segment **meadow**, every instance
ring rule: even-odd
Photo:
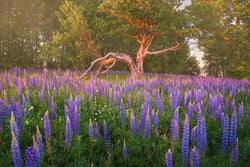
[[[68,71],[14,68],[10,70],[0,70],[0,166],[6,167],[11,166],[124,166],[177,166],[226,167],[233,166],[248,167],[250,159],[250,81],[225,78],[205,77],[165,74],[146,74],[144,79],[131,80],[127,72],[111,72],[101,75],[96,80],[91,74],[82,79],[78,79],[80,72],[67,70]]]

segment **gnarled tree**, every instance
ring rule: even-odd
[[[144,60],[147,55],[154,55],[170,51],[175,51],[181,49],[185,45],[184,38],[185,32],[184,27],[186,23],[183,11],[177,10],[180,4],[180,1],[170,0],[103,0],[102,4],[99,7],[100,10],[113,16],[116,17],[121,26],[116,29],[121,32],[121,33],[135,39],[139,45],[139,48],[136,55],[136,61],[134,62],[131,56],[123,53],[115,53],[111,52],[104,56],[93,61],[90,66],[81,77],[85,76],[88,71],[95,65],[93,64],[99,63],[99,68],[97,74],[105,72],[112,68],[117,61],[121,61],[127,63],[130,69],[132,78],[135,78],[140,75],[144,75],[143,64]],[[154,51],[152,44],[153,40],[164,36],[173,39],[173,43],[169,46],[162,46],[161,50]],[[104,71],[101,71],[103,67],[105,67]],[[177,42],[181,40],[183,42]]]

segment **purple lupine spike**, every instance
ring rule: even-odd
[[[105,121],[106,120],[102,121],[105,122],[103,124],[104,132],[103,137],[105,142],[107,139],[107,125]]]
[[[146,120],[145,133],[145,140],[149,140],[150,138],[150,119],[149,112],[147,112]]]
[[[124,104],[122,98],[121,100],[120,107],[120,111],[121,123],[121,127],[124,128],[125,124],[125,117]]]
[[[129,92],[128,99],[128,109],[131,109],[131,94]]]
[[[26,90],[26,96],[27,104],[31,103],[30,102],[30,98],[28,90]]]
[[[189,119],[187,115],[186,116],[185,121],[183,125],[183,132],[182,147],[182,166],[187,166],[188,157],[189,151],[189,134],[190,136],[189,127]]]
[[[241,105],[239,105],[239,110],[238,110],[240,118],[241,117],[243,117],[244,110],[244,106],[242,101]]]
[[[5,121],[7,114],[7,108],[0,100],[0,133],[3,133],[4,129]]]
[[[124,138],[123,152],[123,157],[126,158],[127,158],[127,150],[125,140]]]
[[[38,163],[40,163],[41,159],[42,158],[44,154],[43,149],[42,136],[39,130],[38,125],[37,126],[36,140],[37,146],[37,155]]]
[[[116,110],[117,100],[117,94],[115,89],[113,92],[113,106],[114,110]]]
[[[19,134],[17,126],[14,115],[13,111],[11,114],[11,118],[10,122],[11,132],[13,132],[14,133],[16,138],[19,144],[20,141],[19,138]],[[13,134],[12,137],[13,139]]]
[[[89,131],[89,137],[90,139],[94,137],[93,129],[93,125],[90,118]]]
[[[72,136],[72,130],[71,123],[69,117],[70,116],[67,116],[66,125],[66,148],[71,148]]]
[[[51,129],[49,117],[49,113],[47,110],[44,116],[44,126],[45,134],[47,149],[48,154],[52,155],[51,154],[51,148],[50,144],[51,138]]]
[[[21,157],[20,146],[18,139],[16,137],[14,132],[12,130],[12,142],[11,147],[12,155],[13,159],[14,167],[21,167],[22,165]]]
[[[230,160],[235,167],[237,165],[238,159],[239,149],[238,138],[237,139],[236,146],[234,147],[230,155]]]
[[[178,125],[179,125],[179,108],[178,106],[175,110],[174,115],[174,120],[176,120]]]
[[[203,133],[202,140],[202,152],[205,153],[206,151],[207,140],[206,125],[206,120],[204,116],[203,115],[203,120],[202,125],[203,129],[202,127],[202,135]]]
[[[178,141],[179,139],[179,128],[178,124],[176,120],[172,119],[171,122],[171,142],[173,143]]]
[[[193,167],[199,167],[199,152],[196,148],[195,145],[191,151],[190,160],[190,166]]]
[[[194,111],[193,104],[190,102],[189,101],[188,108],[188,117],[191,118],[193,117],[193,109]]]
[[[135,119],[133,110],[131,111],[130,124],[131,136],[134,136],[135,134]]]
[[[67,116],[69,116],[69,110],[66,104],[65,105],[64,109],[65,115],[65,122],[67,120]]]
[[[138,91],[137,103],[137,107],[140,107],[140,91]]]
[[[233,148],[235,148],[237,141],[237,114],[236,109],[235,109],[231,117],[231,124],[230,129],[229,144],[229,151],[231,152]]]
[[[57,97],[57,90],[55,86],[54,87],[53,92],[54,90],[53,94],[54,92],[54,99],[58,98]]]
[[[112,90],[113,89],[109,88],[109,110],[111,108],[112,102]]]
[[[27,159],[26,162],[26,167],[34,167],[38,165],[37,162],[36,152],[34,147],[32,146],[29,147],[28,146],[25,152],[26,158]]]
[[[18,93],[19,100],[21,103],[22,99],[22,82],[19,76],[18,83],[18,87],[17,85]]]
[[[223,122],[223,127],[222,142],[221,153],[225,155],[227,154],[228,148],[228,143],[229,127],[229,119],[228,115],[226,115],[225,120]]]
[[[53,120],[57,119],[56,118],[55,106],[53,98],[52,97],[51,110],[51,115]]]
[[[13,95],[11,98],[11,111],[13,111],[15,115],[17,114],[16,111],[16,104],[15,97]]]
[[[77,105],[75,105],[74,116],[74,129],[73,127],[75,134],[75,135],[79,135],[79,115],[77,107]]]
[[[191,140],[194,144],[196,142],[197,136],[196,138],[197,131],[196,133],[197,127],[196,125],[192,130],[191,133]]]
[[[16,106],[17,110],[17,116],[18,120],[17,118],[18,122],[17,120],[18,124],[18,131],[20,131],[18,132],[23,131],[22,118],[21,108],[19,103],[17,103],[17,108]]]
[[[51,106],[51,100],[50,91],[48,89],[48,105]]]
[[[166,155],[166,167],[173,167],[173,163],[172,154],[171,150],[169,149]]]

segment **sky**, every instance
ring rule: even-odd
[[[204,66],[204,61],[203,63],[202,58],[204,54],[204,52],[199,49],[198,46],[197,42],[198,42],[197,40],[193,39],[192,38],[189,42],[193,44],[189,44],[190,51],[190,55],[193,56],[197,57],[196,58],[199,62],[199,66],[202,67]],[[191,5],[192,1],[191,3],[191,0],[185,0],[181,3],[184,3],[178,8],[181,9],[179,10],[184,9],[185,6]]]

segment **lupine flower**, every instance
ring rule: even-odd
[[[49,115],[48,111],[47,111],[44,116],[44,126],[45,132],[46,142],[48,154],[52,155],[51,154],[51,149],[50,145],[51,137],[51,128],[50,124]]]
[[[154,117],[154,126],[157,133],[158,131],[158,111],[157,111]]]
[[[125,117],[124,104],[122,99],[121,98],[120,109],[121,123],[121,127],[124,128],[125,122]]]
[[[140,92],[138,91],[137,106],[138,108],[140,105]]]
[[[67,106],[66,104],[64,109],[65,115],[65,123],[67,120],[67,116],[69,116],[69,111]]]
[[[241,117],[243,117],[244,108],[243,101],[241,105],[239,105],[239,110],[238,110],[240,118]]]
[[[67,116],[66,125],[66,148],[71,148],[72,134],[72,130],[71,123],[69,117],[70,116]]]
[[[74,116],[74,129],[75,135],[79,135],[79,115],[77,107],[77,105],[75,105]]]
[[[190,166],[193,167],[199,167],[199,153],[195,146],[194,146],[192,150],[191,151],[190,162]]]
[[[3,133],[4,129],[5,121],[7,113],[6,107],[1,101],[0,103],[0,133]]]
[[[23,130],[22,119],[21,107],[19,103],[20,102],[16,103],[16,110],[17,118],[18,126],[18,130],[19,132]]]
[[[182,166],[187,166],[188,157],[189,151],[189,134],[190,136],[189,127],[189,119],[187,115],[186,116],[185,121],[183,125],[183,132],[182,147]]]
[[[106,142],[107,148],[110,148],[111,142],[111,136],[110,134],[107,138]]]
[[[146,120],[145,133],[145,139],[148,140],[150,139],[150,119],[149,112],[147,112]]]
[[[20,149],[20,145],[16,137],[14,132],[12,130],[12,142],[11,146],[12,154],[13,159],[14,167],[20,167],[22,166],[21,155]]]
[[[230,156],[231,156],[230,159],[230,160],[234,166],[236,166],[238,161],[239,148],[238,139],[237,137],[237,142],[235,148],[233,148],[233,149]]]
[[[32,146],[29,147],[28,146],[25,152],[26,158],[27,159],[26,162],[26,167],[33,167],[37,166],[37,160],[35,148]]]
[[[235,109],[231,117],[231,125],[230,129],[229,144],[229,151],[233,151],[231,150],[233,149],[236,147],[237,141],[237,114]]]
[[[104,135],[103,136],[105,142],[107,139],[107,125],[104,119],[103,123],[104,121],[103,125],[104,131]]]
[[[179,137],[179,127],[176,120],[172,119],[171,122],[171,142],[173,142],[173,143],[178,141]]]
[[[94,137],[93,129],[93,125],[90,118],[89,131],[89,137],[90,139]]]
[[[169,149],[166,155],[166,167],[173,167],[173,163],[172,154],[171,150]]]
[[[97,122],[96,121],[95,132],[95,139],[99,140],[97,139],[99,139],[99,126]],[[96,143],[98,146],[98,142]]]
[[[191,105],[191,101],[188,105],[188,117],[191,118],[193,117],[193,112],[194,108],[192,103]]]
[[[127,158],[127,150],[125,140],[124,138],[123,152],[123,157],[126,158]]]
[[[228,143],[229,127],[229,118],[227,114],[226,117],[224,121],[223,122],[223,127],[222,142],[221,153],[225,155],[226,155],[226,154],[228,150]]]
[[[178,125],[179,125],[179,108],[178,106],[175,110],[174,115],[174,120],[176,120]]]
[[[131,106],[131,94],[129,94],[128,97],[128,107],[130,110]]]
[[[197,131],[196,133],[197,126],[196,126],[192,129],[191,134],[191,140],[194,144],[196,142],[197,136],[196,138]]]
[[[130,120],[130,124],[131,136],[134,136],[135,134],[135,119],[133,109],[131,112]]]
[[[13,132],[14,133],[16,138],[19,144],[20,139],[19,141],[19,134],[16,122],[15,121],[14,113],[12,111],[11,115],[11,119],[10,122],[11,132]],[[13,139],[13,134],[12,137]]]
[[[36,140],[37,146],[37,153],[38,163],[40,163],[41,157],[42,159],[44,152],[43,154],[43,149],[42,136],[39,130],[38,125],[37,126]]]
[[[51,115],[53,120],[57,119],[56,118],[55,107],[53,98],[52,97],[51,110]]]

